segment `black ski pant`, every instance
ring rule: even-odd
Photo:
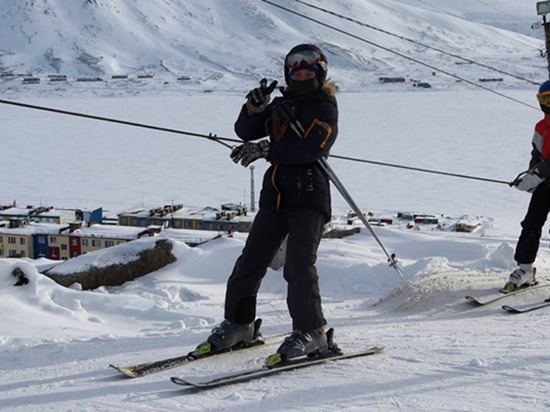
[[[315,266],[317,251],[326,219],[323,212],[309,209],[282,209],[278,212],[268,209],[260,209],[254,221],[242,253],[236,262],[227,284],[225,306],[225,318],[230,321],[241,324],[252,322],[255,318],[257,294],[266,271],[287,234],[288,238],[284,272],[284,277],[288,284],[287,302],[294,329],[306,331],[320,328],[327,324],[322,311],[317,272]]]
[[[550,184],[545,182],[537,187],[533,194],[525,217],[521,224],[522,230],[516,248],[515,255],[515,259],[518,264],[530,264],[535,261],[538,250],[543,227],[550,211]]]

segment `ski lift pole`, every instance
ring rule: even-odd
[[[322,170],[326,173],[330,180],[365,226],[376,241],[380,246],[388,258],[389,266],[394,268],[402,279],[404,279],[403,273],[395,254],[395,253],[390,254],[372,227],[356,203],[337,176],[332,169],[325,158],[323,156],[318,162]]]

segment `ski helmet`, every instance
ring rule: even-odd
[[[550,106],[550,80],[548,80],[541,84],[539,88],[537,95],[537,100],[539,101],[541,109],[544,113],[549,114],[550,114],[550,108],[546,106]]]
[[[318,79],[321,84],[325,81],[327,74],[328,67],[327,64],[327,59],[323,52],[317,47],[311,44],[300,44],[291,49],[285,58],[285,66],[284,71],[286,84],[288,84],[292,71],[305,68],[309,69],[315,72]]]

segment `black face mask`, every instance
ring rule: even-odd
[[[302,81],[298,81],[290,79],[288,86],[288,91],[295,96],[306,97],[312,94],[319,89],[320,85],[319,80],[315,77],[308,80]]]
[[[546,114],[550,114],[550,107],[545,106],[541,104],[540,103],[540,107],[542,111]]]

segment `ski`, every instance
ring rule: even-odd
[[[542,302],[520,305],[513,306],[507,305],[503,305],[502,308],[507,311],[511,313],[517,314],[529,312],[544,308],[550,306],[550,298]]]
[[[218,352],[214,352],[201,355],[194,351],[190,352],[185,355],[159,360],[141,364],[125,366],[117,366],[112,364],[108,365],[129,378],[137,378],[161,372],[167,370],[183,366],[183,365],[208,358],[217,357],[224,355],[231,354],[237,351],[250,348],[261,345],[265,345],[267,341],[257,340],[252,345],[237,347],[229,350]]]
[[[208,351],[202,352],[196,350],[192,351],[185,355],[134,365],[122,366],[117,366],[112,364],[108,365],[113,368],[125,376],[131,378],[137,378],[165,371],[171,369],[183,366],[191,362],[199,361],[204,359],[226,355],[239,351],[259,346],[272,345],[283,341],[284,335],[277,335],[265,339],[259,338],[247,345],[243,345],[231,348],[224,351],[212,352]],[[259,324],[256,326],[259,331]]]
[[[186,386],[203,389],[211,388],[236,383],[262,378],[271,375],[286,371],[298,369],[333,361],[337,361],[341,360],[378,354],[384,350],[384,346],[374,346],[369,348],[355,352],[344,354],[329,351],[325,356],[317,357],[306,357],[282,361],[273,366],[265,365],[261,368],[230,374],[210,380],[199,381],[188,378],[180,377],[172,377],[171,381],[176,384]]]
[[[541,285],[537,282],[527,286],[523,286],[514,291],[509,292],[501,291],[482,296],[481,297],[465,296],[465,299],[477,306],[481,306],[485,305],[513,296],[520,294],[525,292],[543,288],[550,286],[549,284],[545,284]]]

